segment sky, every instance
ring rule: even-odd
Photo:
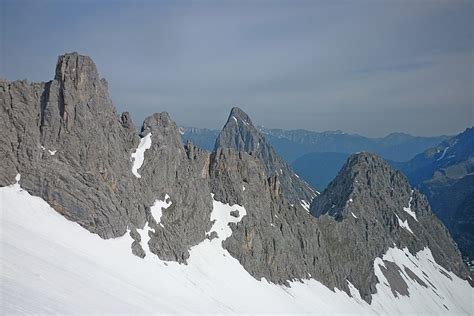
[[[112,99],[119,112],[129,111],[136,125],[140,125],[145,117],[155,112],[167,111],[180,126],[222,128],[232,106],[238,106],[248,113],[255,124],[271,128],[316,130],[338,130],[370,136],[384,136],[392,132],[403,132],[422,136],[455,134],[474,124],[474,1],[410,1],[406,0],[354,1],[256,1],[108,1],[74,0],[52,1],[0,0],[0,76],[9,80],[50,81],[53,77],[58,54],[75,51],[92,57],[102,77],[107,78]]]

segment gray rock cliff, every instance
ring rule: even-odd
[[[358,289],[363,299],[370,302],[378,281],[374,273],[374,259],[383,255],[390,247],[407,248],[414,253],[429,246],[437,263],[463,278],[467,278],[467,272],[454,243],[445,228],[433,214],[424,196],[411,188],[402,174],[393,170],[379,157],[365,153],[351,156],[339,174],[321,195],[313,199],[310,215],[301,204],[301,200],[310,201],[315,195],[310,187],[296,176],[253,126],[249,117],[239,109],[234,108],[211,153],[198,148],[190,142],[182,144],[179,129],[167,113],[157,113],[145,119],[139,134],[128,113],[117,114],[108,94],[107,82],[99,77],[96,67],[89,57],[71,53],[59,57],[54,81],[38,83],[0,81],[0,125],[2,136],[0,140],[0,186],[12,184],[16,174],[21,173],[21,186],[31,194],[42,197],[60,214],[104,238],[114,238],[128,233],[132,238],[131,253],[142,258],[148,255],[185,264],[189,257],[189,249],[207,238],[215,238],[216,233],[207,235],[211,227],[212,193],[217,201],[244,206],[247,213],[240,222],[231,225],[233,234],[222,244],[254,278],[288,285],[289,281],[314,278],[331,289],[337,288],[349,292],[348,281]],[[385,273],[398,285],[397,293],[404,295],[403,285],[398,284],[400,270],[387,264]],[[143,153],[143,163],[133,170],[138,152]]]
[[[93,61],[88,57],[72,53],[59,57],[56,69],[55,79],[46,83],[32,84],[22,81],[9,82],[5,81],[0,83],[0,99],[2,131],[3,136],[0,145],[0,152],[6,163],[1,165],[0,176],[1,185],[7,185],[17,172],[22,174],[21,185],[32,194],[40,196],[61,214],[105,238],[116,237],[124,234],[130,222],[139,226],[145,219],[145,209],[136,203],[134,199],[135,181],[129,171],[129,159],[131,150],[138,144],[138,137],[129,121],[126,125],[118,116],[108,94],[107,81],[100,79]]]
[[[312,200],[317,194],[314,189],[295,174],[288,165],[275,151],[260,132],[253,124],[248,115],[239,108],[233,107],[228,119],[223,129],[217,138],[215,146],[215,151],[220,148],[231,148],[237,151],[243,151],[252,154],[262,161],[267,177],[274,175],[278,176],[285,197],[293,204],[300,204],[309,205]]]

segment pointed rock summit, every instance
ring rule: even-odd
[[[319,219],[333,218],[347,229],[355,242],[353,246],[357,248],[364,242],[364,250],[360,252],[360,256],[383,252],[394,244],[401,249],[407,247],[411,253],[415,253],[427,247],[431,248],[435,261],[464,278],[469,275],[461,259],[459,251],[447,230],[439,220],[432,212],[426,197],[417,190],[411,188],[406,177],[400,172],[393,169],[380,157],[374,154],[364,152],[351,155],[337,176],[311,205],[310,213]]]
[[[258,158],[262,161],[267,177],[277,176],[283,193],[290,203],[301,205],[308,210],[309,204],[316,195],[316,192],[305,182],[297,176],[283,159],[277,154],[273,148],[259,131],[253,124],[250,118],[244,111],[237,107],[233,107],[226,124],[216,140],[215,151],[221,148],[230,148],[239,151],[244,151]]]
[[[347,204],[353,203],[355,198],[382,201],[405,199],[410,195],[410,189],[407,181],[404,175],[394,170],[380,157],[374,154],[363,152],[349,156],[345,164],[334,180],[330,183],[325,191],[311,204],[311,212],[314,216],[318,217],[323,214],[327,214],[338,219],[348,215],[343,212]],[[366,196],[366,192],[370,192],[370,196]],[[375,208],[367,208],[372,210]]]
[[[134,198],[126,199],[126,193],[134,192],[132,176],[129,171],[131,150],[138,145],[138,137],[129,116],[125,114],[120,119],[110,98],[105,80],[100,80],[95,64],[90,57],[73,53],[69,53],[58,57],[54,80],[44,83],[28,83],[24,81],[4,82],[0,83],[0,108],[4,114],[0,118],[3,140],[0,144],[0,153],[7,158],[8,162],[0,167],[0,184],[4,184],[13,174],[21,173],[22,187],[32,194],[40,196],[61,214],[104,238],[116,237],[124,234],[131,221],[136,225],[140,225],[144,219],[144,209],[137,206]],[[12,148],[17,148],[14,157],[10,153]]]
[[[253,124],[249,116],[241,109],[237,107],[233,107],[231,110],[228,120],[232,118],[235,120],[233,121],[240,122],[238,121],[244,122],[253,126]]]
[[[69,80],[78,83],[83,83],[87,81],[96,81],[100,79],[96,66],[91,58],[88,56],[79,55],[76,51],[72,53],[69,53],[59,56],[57,62],[55,76],[55,80],[64,82]]]

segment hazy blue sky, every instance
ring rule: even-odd
[[[224,124],[231,106],[238,105],[247,112],[256,124],[285,129],[303,128],[317,131],[338,129],[377,137],[397,130],[419,135],[454,134],[473,124],[474,82],[474,1],[175,1],[165,2],[137,1],[133,3],[122,1],[0,1],[0,76],[11,80],[28,78],[31,82],[52,80],[57,56],[65,52],[77,51],[93,58],[102,76],[108,80],[113,101],[119,111],[130,111],[136,124],[140,125],[144,117],[154,112],[168,111],[179,125],[219,128]]]

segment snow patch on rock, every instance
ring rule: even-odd
[[[56,154],[57,150],[49,150],[48,148],[48,151],[51,156]],[[40,146],[40,147],[43,151],[47,149],[43,146]]]
[[[409,228],[408,220],[402,221],[398,215],[396,214],[395,214],[398,220],[398,222],[400,226],[401,227],[405,229],[410,232],[410,233],[414,235],[414,234],[410,227]]]
[[[411,216],[416,220],[418,221],[415,212],[411,209],[411,205],[413,198],[413,190],[411,190],[411,195],[408,203],[408,207],[403,207],[403,210]]]
[[[161,222],[161,218],[163,214],[163,209],[167,209],[170,205],[171,207],[172,202],[169,195],[167,193],[164,200],[155,200],[154,204],[150,208],[151,213],[157,224],[158,224],[162,227],[164,227],[162,223]]]
[[[308,212],[310,212],[310,203],[309,203],[305,200],[301,200],[300,203],[303,208]]]
[[[132,153],[130,160],[133,162],[132,167],[132,172],[137,178],[141,178],[141,176],[138,172],[138,168],[139,170],[143,164],[144,160],[144,154],[147,149],[151,148],[151,143],[152,145],[151,139],[152,133],[148,133],[145,137],[141,138],[140,142],[137,148],[134,153]]]
[[[450,147],[448,147],[450,146],[446,147],[441,155],[437,160],[438,161],[442,160],[445,156],[447,152]]]

